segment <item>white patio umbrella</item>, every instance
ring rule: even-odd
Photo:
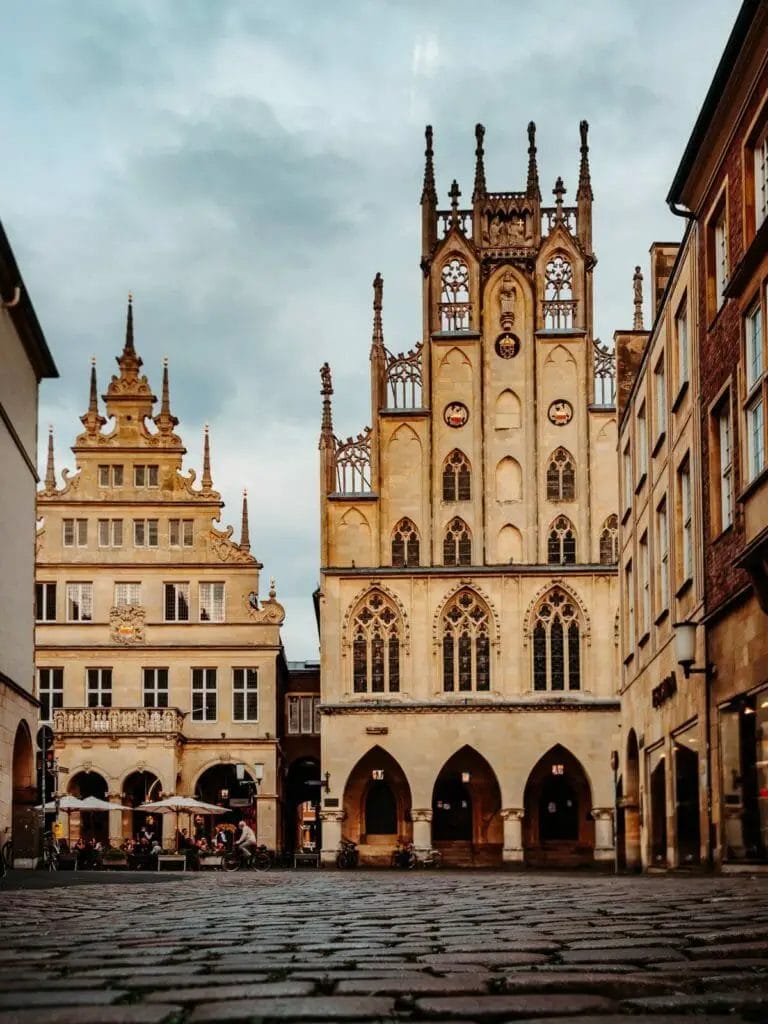
[[[176,813],[177,817],[176,827],[177,845],[178,849],[178,813],[188,813],[191,819],[192,814],[209,815],[219,815],[227,813],[227,809],[189,797],[172,795],[159,801],[141,804],[136,809],[141,811],[162,814]]]
[[[58,809],[67,813],[74,811],[79,811],[85,809],[84,800],[70,795],[66,795],[61,797],[58,803]],[[53,800],[46,803],[44,810],[48,813],[57,811],[57,802]],[[42,805],[37,805],[36,810],[42,810]]]

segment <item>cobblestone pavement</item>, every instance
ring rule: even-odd
[[[198,1024],[221,1021],[451,1021],[579,1021],[612,1024],[616,1021],[720,1024],[768,1020],[768,878],[663,876],[634,878],[486,873],[315,872],[186,876],[162,885],[121,885],[105,876],[96,884],[0,892],[0,1024]]]

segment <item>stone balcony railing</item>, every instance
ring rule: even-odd
[[[56,710],[53,715],[53,732],[58,735],[133,735],[178,733],[182,731],[184,715],[177,708],[148,709],[112,707],[114,708],[73,708]]]

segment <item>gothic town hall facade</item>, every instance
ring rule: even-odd
[[[533,123],[528,128],[528,179],[524,191],[490,192],[486,185],[483,126],[476,126],[476,167],[471,206],[464,207],[454,180],[448,209],[438,209],[431,127],[428,131],[422,198],[423,340],[411,352],[395,354],[384,342],[382,278],[374,280],[373,338],[370,353],[372,426],[345,440],[333,434],[331,367],[322,367],[320,616],[323,795],[323,861],[331,862],[342,837],[359,843],[362,863],[384,863],[398,839],[441,850],[446,864],[564,866],[613,860],[611,751],[619,743],[616,428],[612,355],[593,338],[592,199],[586,125],[583,121],[576,205],[566,205],[562,178],[555,181],[553,205],[542,205]]]

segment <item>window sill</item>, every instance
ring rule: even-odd
[[[629,666],[634,659],[634,652],[631,652],[624,658],[623,662],[624,666]]]
[[[631,505],[625,509],[621,519],[621,524],[624,525],[630,517],[632,509]]]
[[[711,543],[714,544],[719,543],[723,538],[732,533],[733,529],[733,521],[726,526],[713,536]]]
[[[768,480],[768,464],[766,464],[760,472],[751,480],[747,484],[737,498],[738,503],[743,503],[750,498],[753,493],[760,488],[765,481]]]
[[[650,638],[650,631],[645,631],[638,641],[638,645],[642,650],[648,642]]]
[[[669,615],[669,610],[666,606],[656,617],[654,620],[654,624],[659,627]]]
[[[672,403],[671,410],[674,414],[677,412],[689,388],[689,380],[687,379],[682,381],[678,390],[677,394]]]
[[[643,470],[641,474],[635,487],[635,495],[638,495],[643,488],[646,482],[647,478],[647,470]]]
[[[683,597],[691,588],[693,584],[693,577],[689,576],[683,582],[675,592],[675,597],[679,599]]]
[[[661,431],[658,436],[655,442],[651,452],[651,456],[655,458],[661,449],[663,445],[666,438],[666,431]]]

